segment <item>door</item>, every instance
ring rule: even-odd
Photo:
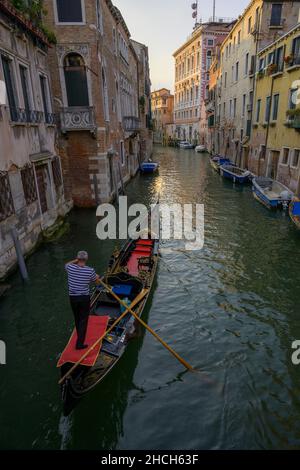
[[[45,172],[46,166],[44,165],[36,168],[36,173],[38,189],[39,197],[42,213],[43,213],[47,212],[48,208],[47,202],[46,191],[46,187]]]
[[[277,173],[278,165],[279,161],[280,153],[279,151],[272,151],[271,154],[271,159],[272,157],[271,164],[271,177],[272,179],[276,179],[277,177]]]

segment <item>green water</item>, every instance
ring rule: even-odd
[[[164,242],[155,290],[145,316],[151,326],[187,360],[204,372],[200,374],[185,373],[179,363],[148,334],[142,334],[131,343],[123,359],[107,379],[84,400],[70,418],[62,418],[56,364],[73,326],[66,290],[64,262],[72,258],[80,248],[90,251],[90,262],[100,272],[105,269],[115,242],[99,242],[95,234],[96,220],[94,211],[74,211],[70,216],[71,232],[58,242],[41,248],[27,263],[32,283],[24,287],[17,274],[11,280],[13,288],[0,303],[0,338],[7,343],[7,366],[0,368],[0,449],[15,449],[225,449],[300,448],[300,368],[291,363],[291,343],[300,337],[300,236],[286,215],[270,213],[253,199],[250,188],[240,189],[221,179],[210,167],[207,156],[197,155],[192,151],[157,148],[155,157],[161,162],[160,174],[155,177],[138,177],[127,187],[131,201],[149,203],[161,190],[161,202],[205,203],[205,246],[201,252],[185,252],[180,242]]]

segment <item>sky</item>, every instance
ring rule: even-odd
[[[179,46],[185,41],[192,31],[194,25],[191,6],[194,0],[113,0],[113,3],[120,9],[130,31],[133,39],[146,44],[149,48],[152,86],[152,90],[158,89],[164,87],[174,90],[174,64],[172,55]],[[250,0],[216,0],[216,16],[234,18],[243,12]],[[204,21],[211,17],[213,12],[213,0],[198,0],[199,15]]]

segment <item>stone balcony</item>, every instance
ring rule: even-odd
[[[67,108],[62,108],[60,112],[61,132],[65,133],[73,131],[89,131],[94,134],[96,129],[95,116],[94,107],[69,107]]]
[[[136,132],[141,130],[141,122],[139,118],[135,116],[126,116],[124,117],[123,118],[123,128],[125,132]]]

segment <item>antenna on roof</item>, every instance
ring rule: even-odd
[[[191,7],[193,11],[192,16],[193,19],[195,19],[195,26],[197,25],[198,21],[198,0],[196,0],[196,1],[192,3]]]
[[[217,21],[216,20],[216,2],[217,1],[213,0],[213,22]]]

